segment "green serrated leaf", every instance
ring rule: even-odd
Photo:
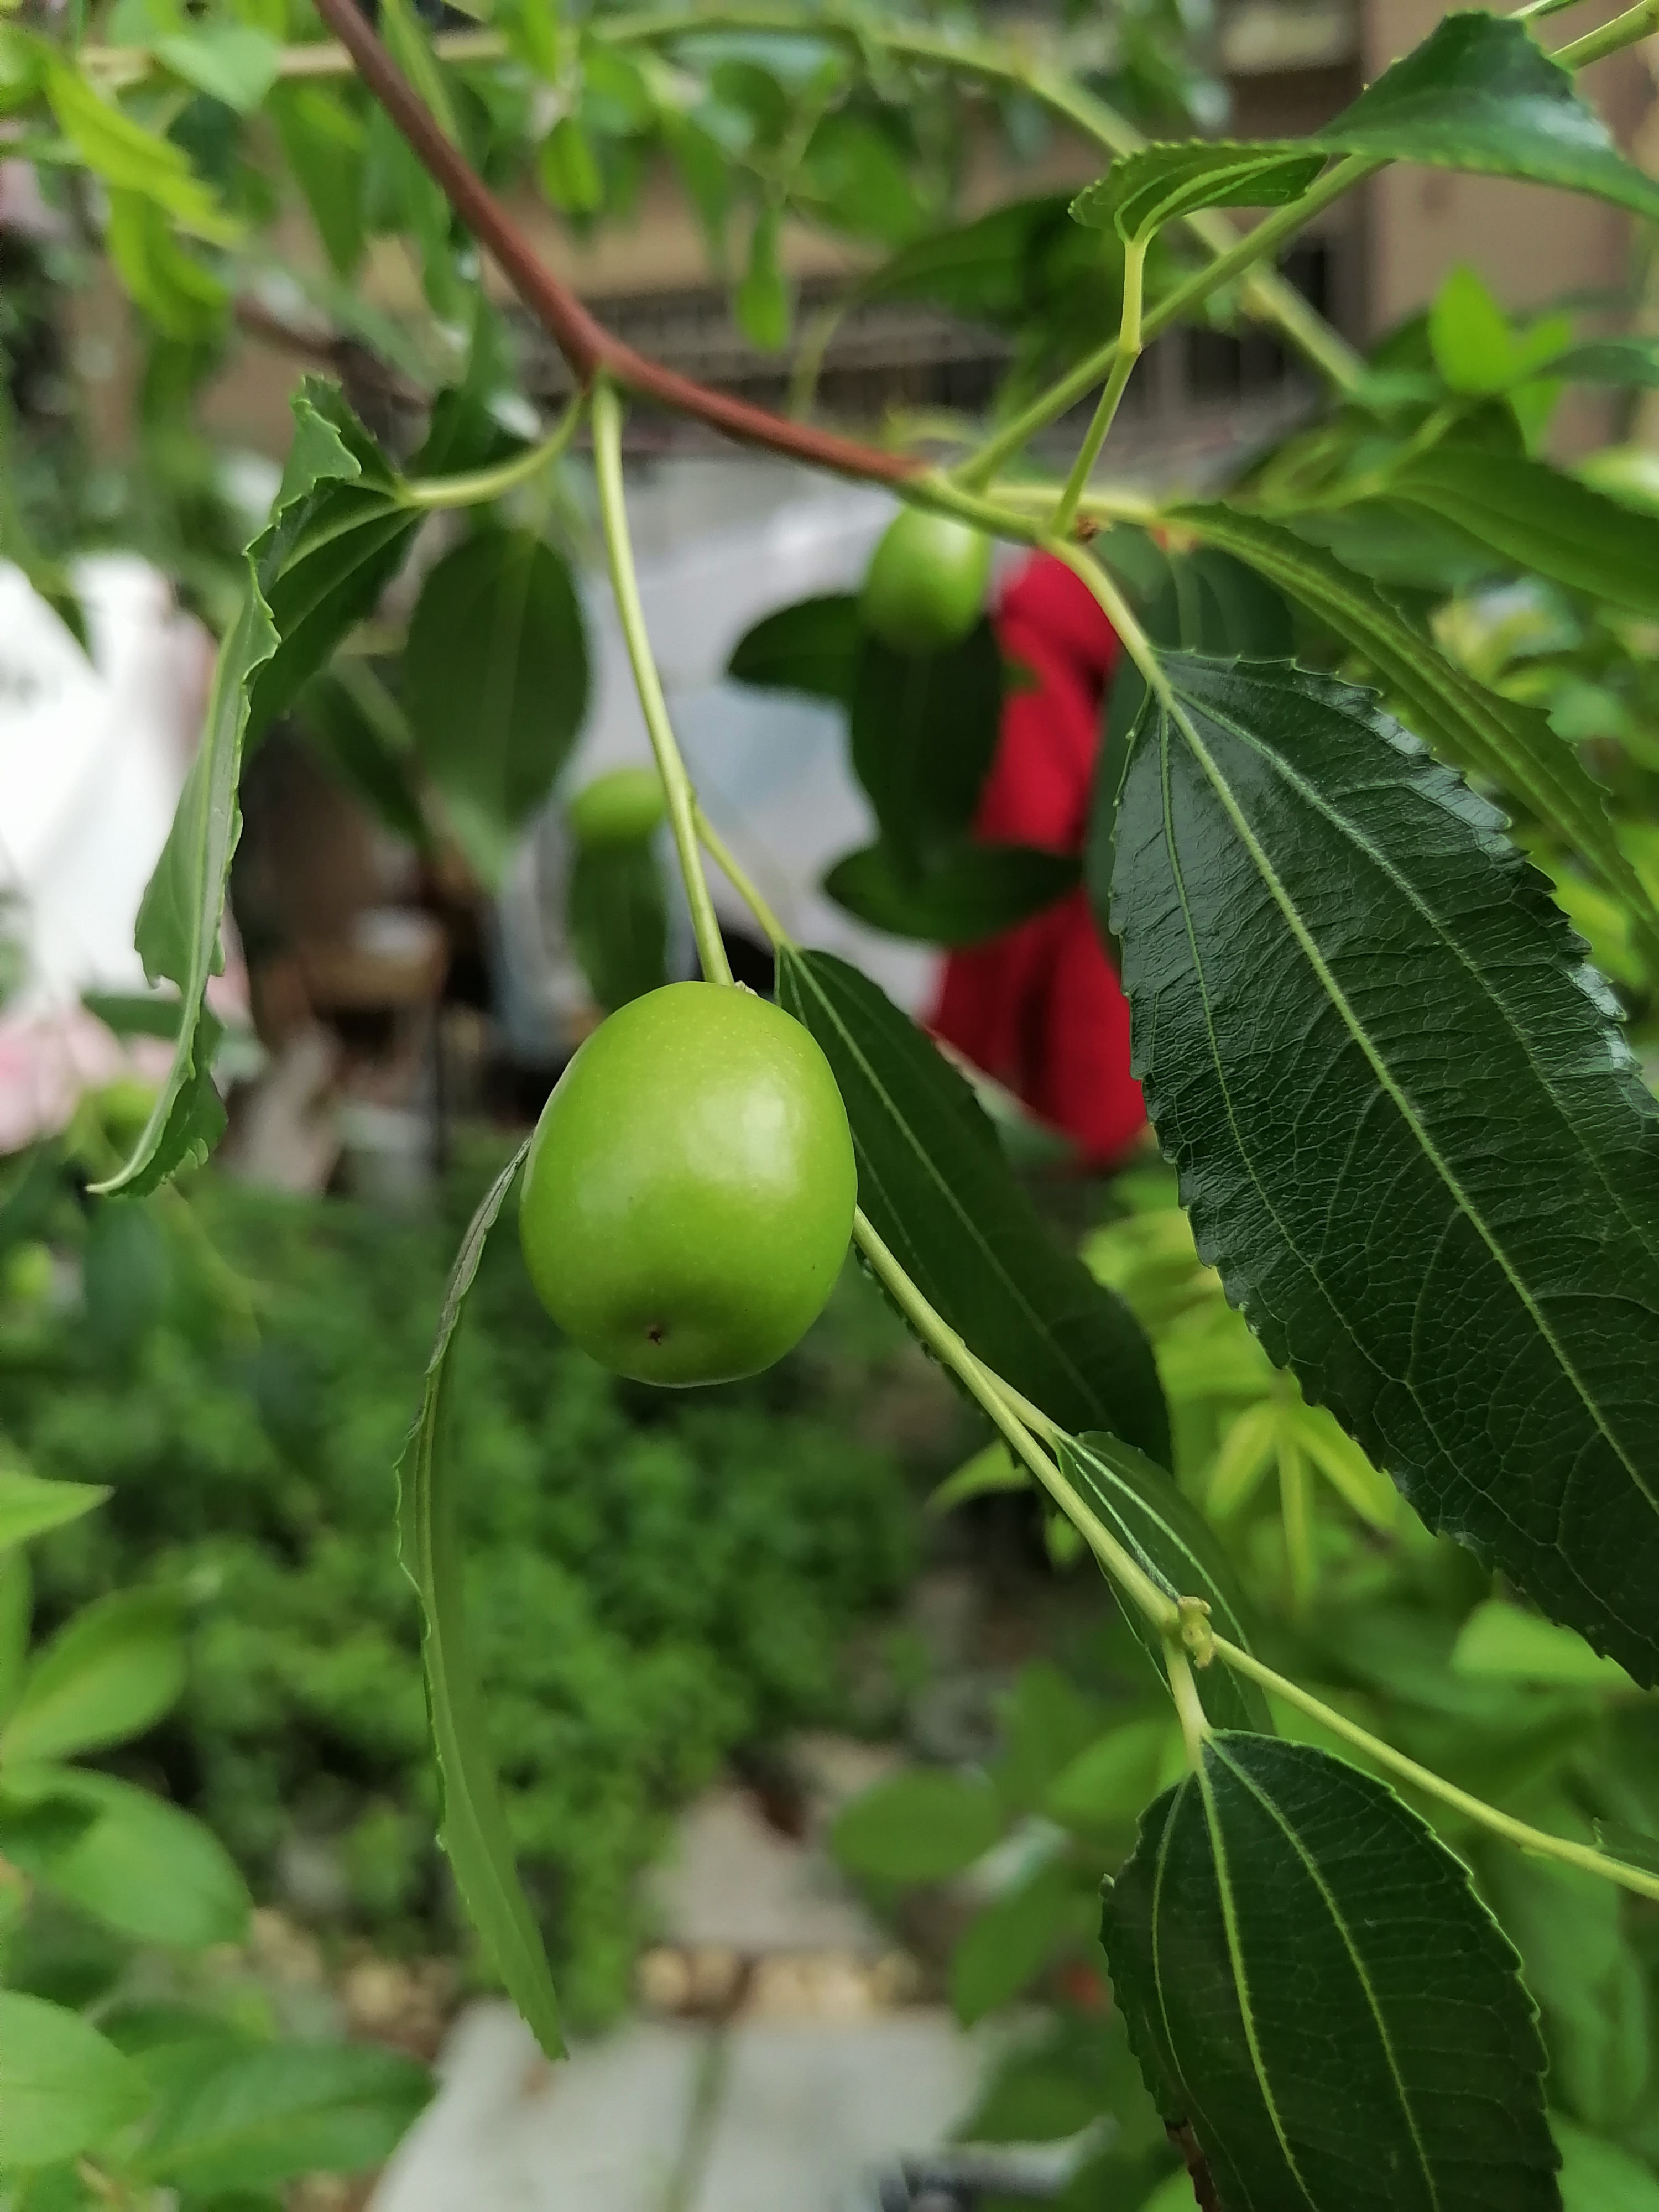
[[[106,2038],[74,2012],[31,1996],[0,1990],[0,2079],[5,2085],[0,2101],[0,2173],[48,2166],[94,2146],[144,2112],[149,2096],[141,2073]]]
[[[968,1085],[928,1038],[866,976],[830,955],[783,948],[778,958],[779,1001],[811,1031],[831,1063],[846,1104],[858,1161],[860,1201],[876,1229],[934,1306],[994,1371],[1068,1430],[1108,1427],[1161,1461],[1170,1456],[1169,1421],[1150,1346],[1123,1302],[1090,1277],[1077,1257],[1054,1242],[1007,1165],[994,1129]]]
[[[1250,1644],[1244,1600],[1225,1553],[1202,1515],[1165,1471],[1112,1436],[1097,1433],[1060,1438],[1057,1448],[1061,1469],[1151,1579],[1170,1597],[1194,1596],[1206,1602],[1214,1630],[1247,1650]],[[1194,1675],[1207,1714],[1217,1725],[1273,1733],[1266,1698],[1257,1686],[1214,1663]],[[1130,1627],[1163,1675],[1166,1660],[1159,1632],[1127,1600],[1121,1608]]]
[[[1449,273],[1434,298],[1428,319],[1428,334],[1434,362],[1447,386],[1455,392],[1484,397],[1503,391],[1515,377],[1520,349],[1508,318],[1474,270],[1461,264]]]
[[[1533,366],[1528,373],[1540,378],[1569,383],[1607,384],[1651,390],[1659,389],[1659,337],[1635,336],[1586,341],[1553,354]]]
[[[165,978],[179,986],[181,1005],[173,1063],[131,1155],[115,1176],[92,1188],[100,1194],[141,1197],[184,1167],[204,1160],[223,1130],[224,1113],[211,1079],[212,1056],[222,1030],[204,1004],[208,978],[222,966],[219,933],[228,873],[241,823],[237,796],[245,738],[284,706],[375,599],[400,562],[419,520],[400,506],[396,481],[334,387],[310,378],[293,400],[295,434],[271,520],[249,548],[247,579],[240,612],[220,647],[201,742],[138,915],[136,942],[151,985]]]
[[[733,650],[726,672],[731,680],[753,687],[789,691],[843,708],[851,704],[861,634],[857,597],[841,593],[811,598],[774,611],[749,630]]]
[[[364,237],[362,211],[366,126],[337,94],[321,87],[283,83],[273,91],[267,111],[275,124],[289,171],[302,196],[335,271],[349,277],[361,259]]]
[[[422,1649],[429,1712],[443,1794],[441,1839],[462,1897],[507,1988],[544,2051],[551,2057],[563,2053],[558,2004],[542,1937],[519,1881],[498,1783],[489,1756],[482,1695],[466,1632],[459,1542],[454,1528],[453,1474],[450,1441],[444,1433],[444,1389],[456,1331],[489,1232],[528,1150],[527,1139],[497,1178],[475,1212],[452,1270],[434,1350],[427,1370],[420,1413],[398,1463],[398,1546],[399,1561],[418,1594],[422,1616]]]
[[[528,532],[489,529],[457,546],[428,573],[410,622],[404,662],[405,702],[422,766],[447,799],[480,817],[503,839],[517,830],[544,799],[580,730],[590,685],[585,627],[568,565],[556,549]]]
[[[604,182],[590,135],[577,115],[567,114],[556,121],[539,149],[536,168],[544,193],[553,206],[569,214],[592,214],[604,204]]]
[[[212,2045],[186,2045],[179,2055],[186,2060],[165,2081],[156,2112],[132,2169],[139,2179],[188,2189],[192,2203],[240,2189],[267,2191],[279,2182],[309,2172],[352,2173],[381,2164],[397,2145],[430,2095],[430,2078],[425,2069],[402,2054],[369,2045],[291,2041],[250,2045],[222,2037]]]
[[[153,201],[134,192],[111,188],[106,238],[109,256],[128,295],[153,324],[167,337],[185,343],[210,339],[223,325],[228,305],[228,289],[215,272],[179,243],[167,213]]]
[[[1143,714],[1121,801],[1112,904],[1148,1109],[1181,1177],[1198,1244],[1276,1361],[1293,1366],[1310,1401],[1327,1403],[1424,1517],[1499,1564],[1523,1591],[1650,1685],[1659,1670],[1659,1629],[1650,1601],[1659,1560],[1659,1106],[1645,1087],[1608,1000],[1539,878],[1503,835],[1502,820],[1360,690],[1301,671],[1169,657],[1167,692]]]
[[[889,848],[881,843],[843,856],[825,873],[823,888],[830,899],[867,926],[894,936],[950,947],[969,945],[1005,933],[1049,908],[1078,887],[1082,865],[1077,857],[1029,846],[967,842],[937,856],[919,876],[906,872]]]
[[[1544,2048],[1513,1949],[1471,1888],[1467,1871],[1388,1788],[1317,1749],[1242,1735],[1219,1734],[1204,1746],[1201,1766],[1148,1808],[1135,1852],[1107,1893],[1102,1930],[1115,1992],[1148,2084],[1167,2121],[1190,2126],[1229,2212],[1560,2212],[1556,2156],[1543,2107]]]
[[[1390,477],[1389,495],[1451,523],[1519,568],[1540,574],[1604,602],[1654,619],[1659,618],[1659,520],[1632,510],[1540,460],[1502,453],[1473,444],[1447,442],[1416,458]]]
[[[867,633],[860,641],[850,709],[849,738],[854,770],[871,799],[884,839],[901,869],[921,874],[930,861],[958,848],[973,819],[1000,736],[1005,670],[992,625],[982,618],[958,645],[933,655],[901,653]]]
[[[1659,957],[1659,909],[1618,842],[1602,792],[1571,747],[1562,744],[1543,712],[1493,693],[1446,660],[1437,647],[1373,586],[1336,559],[1279,526],[1221,506],[1191,506],[1175,510],[1181,522],[1237,556],[1303,604],[1369,661],[1414,731],[1453,765],[1507,789],[1562,836],[1639,921]]]
[[[161,1591],[118,1592],[87,1606],[62,1628],[34,1660],[0,1739],[0,1766],[23,1765],[75,1756],[143,1733],[173,1705],[184,1686],[185,1659],[177,1600]]]
[[[667,919],[661,872],[649,841],[620,844],[580,846],[573,861],[568,892],[567,927],[568,940],[599,1006],[608,1013],[666,982]]]
[[[28,1541],[38,1535],[80,1517],[106,1499],[111,1492],[104,1486],[42,1479],[15,1465],[0,1464],[0,1553]]]
[[[251,1902],[240,1873],[212,1832],[202,1823],[151,1793],[109,1776],[70,1770],[38,1770],[8,1780],[0,1798],[0,1853],[65,1899],[137,1942],[193,1949],[242,1939]]]
[[[965,1869],[988,1850],[1002,1832],[1003,1819],[995,1793],[983,1778],[944,1771],[918,1770],[902,1773],[863,1793],[843,1809],[835,1821],[830,1839],[836,1859],[850,1871],[885,1882],[915,1883],[944,1880]]]
[[[1290,147],[1206,141],[1149,144],[1115,161],[1104,177],[1079,194],[1071,204],[1072,219],[1090,228],[1114,228],[1126,241],[1145,240],[1166,222],[1210,207],[1278,207],[1299,198],[1326,164],[1326,154]]]
[[[1659,216],[1659,181],[1645,175],[1620,153],[1607,127],[1578,94],[1571,74],[1546,54],[1522,21],[1468,10],[1446,15],[1422,44],[1382,74],[1351,106],[1318,133],[1315,142],[1331,150],[1505,176],[1586,192],[1650,217]]]

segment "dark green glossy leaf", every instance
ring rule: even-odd
[[[462,1565],[455,1526],[455,1439],[446,1432],[444,1389],[457,1328],[489,1232],[528,1150],[527,1139],[492,1185],[472,1218],[454,1263],[425,1381],[420,1413],[398,1463],[398,1542],[399,1560],[419,1596],[422,1620],[422,1647],[429,1712],[443,1794],[441,1838],[459,1889],[507,1990],[549,2057],[563,2054],[558,2006],[543,1939],[519,1881],[498,1782],[489,1753],[482,1695],[465,1626]]]
[[[97,2143],[143,2113],[149,2098],[142,2074],[106,2039],[76,2014],[31,1996],[0,1990],[0,2076],[6,2087],[0,2102],[0,2172],[52,2165]]]
[[[1004,666],[990,622],[982,619],[959,645],[937,654],[902,654],[868,634],[860,641],[850,712],[849,737],[854,769],[872,801],[884,838],[900,867],[920,874],[931,861],[957,847],[971,823],[1000,735]]]
[[[225,1118],[210,1073],[221,1027],[203,1005],[208,979],[222,964],[219,932],[229,867],[241,824],[237,794],[245,736],[282,708],[377,596],[399,561],[417,520],[398,506],[395,482],[334,387],[309,378],[294,401],[295,435],[271,520],[249,548],[249,575],[239,615],[220,647],[202,739],[137,919],[137,945],[151,984],[165,978],[179,987],[182,1006],[174,1059],[147,1124],[126,1164],[96,1190],[139,1197],[185,1166],[204,1158],[222,1131]]]
[[[968,945],[1002,933],[1054,905],[1076,887],[1081,874],[1078,858],[1032,847],[965,842],[941,854],[918,877],[902,870],[888,847],[880,844],[846,855],[828,871],[823,885],[830,899],[870,927],[893,935],[945,946]]]
[[[1168,1417],[1149,1345],[1127,1307],[1052,1237],[1007,1165],[994,1129],[967,1084],[923,1033],[863,975],[831,956],[784,948],[778,959],[780,1002],[811,1030],[834,1068],[848,1113],[859,1166],[860,1205],[930,1302],[990,1367],[1069,1431],[1108,1428],[1161,1462],[1170,1455]]]
[[[1655,619],[1659,617],[1659,518],[1635,512],[1542,461],[1489,451],[1475,445],[1446,443],[1417,458],[1391,478],[1390,495],[1455,525],[1519,569],[1534,571],[1604,602]]]
[[[1560,2212],[1554,2149],[1542,2104],[1543,2045],[1512,1948],[1471,1888],[1466,1869],[1387,1787],[1311,1747],[1222,1733],[1205,1746],[1201,1766],[1148,1808],[1135,1852],[1107,1893],[1102,1930],[1116,1995],[1147,2081],[1167,2120],[1191,2127],[1227,2212]]]
[[[1616,839],[1602,793],[1572,747],[1562,744],[1543,712],[1493,693],[1449,662],[1430,639],[1369,582],[1282,526],[1219,506],[1191,506],[1176,510],[1182,523],[1233,553],[1297,599],[1370,664],[1413,730],[1452,764],[1512,793],[1545,823],[1554,828],[1644,925],[1650,942],[1659,949],[1659,910]]]
[[[1144,239],[1166,222],[1206,208],[1224,206],[1267,207],[1284,205],[1301,197],[1326,163],[1324,152],[1222,142],[1195,141],[1147,145],[1116,161],[1105,176],[1079,195],[1069,210],[1074,221],[1091,228],[1115,228],[1124,240]]]
[[[811,598],[775,611],[750,629],[734,648],[726,672],[732,680],[757,688],[787,690],[842,707],[851,704],[861,633],[857,598],[849,593]]]
[[[1170,1597],[1195,1596],[1207,1603],[1215,1631],[1247,1650],[1250,1645],[1244,1599],[1224,1551],[1199,1510],[1164,1469],[1109,1434],[1061,1438],[1058,1449],[1061,1469],[1152,1579]],[[1207,1714],[1214,1724],[1271,1735],[1274,1725],[1260,1687],[1214,1662],[1194,1674]],[[1126,1599],[1121,1607],[1131,1628],[1162,1674],[1166,1667],[1160,1635]]]
[[[649,840],[611,844],[580,844],[573,860],[568,896],[567,925],[569,941],[598,1005],[608,1013],[666,982],[666,911],[660,869]]]
[[[1135,544],[1135,557],[1146,570],[1134,591],[1142,624],[1153,642],[1165,647],[1256,659],[1289,656],[1293,646],[1291,616],[1278,582],[1214,545],[1200,545],[1187,554],[1165,556],[1153,546]],[[1101,757],[1097,770],[1085,872],[1099,927],[1109,929],[1109,890],[1115,845],[1117,798],[1128,757],[1129,739],[1146,696],[1145,681],[1130,654],[1121,653],[1110,682]],[[1107,548],[1114,568],[1119,568],[1115,532]]]
[[[1170,656],[1169,702],[1148,702],[1121,799],[1113,904],[1147,1108],[1180,1176],[1198,1244],[1276,1361],[1293,1366],[1310,1401],[1327,1403],[1432,1527],[1455,1534],[1647,1685],[1659,1668],[1659,1115],[1599,982],[1540,878],[1504,836],[1501,818],[1359,690],[1287,666],[1257,668]]]
[[[588,700],[588,660],[584,623],[567,563],[556,550],[529,532],[489,529],[465,541],[437,564],[426,579],[411,619],[404,662],[405,702],[423,767],[455,810],[481,820],[499,837],[516,830],[544,800],[579,732]]]
[[[261,2189],[313,2171],[352,2173],[381,2164],[395,2147],[430,2095],[427,2069],[398,2052],[368,2045],[291,2041],[252,2045],[222,2036],[214,2043],[179,2047],[177,2067],[167,2066],[167,2051],[156,2052],[151,2069],[161,2086],[160,2105],[134,2167],[141,2179],[190,2190],[192,2202],[239,2189]]]

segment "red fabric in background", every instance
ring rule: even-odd
[[[1109,1164],[1127,1148],[1146,1124],[1140,1090],[1130,1073],[1128,1010],[1112,962],[1096,930],[1083,890],[997,939],[949,956],[932,1025],[936,1034],[1016,1094],[1038,1117],[1070,1135],[1091,1164]],[[1003,653],[1036,678],[1035,688],[1013,689],[1005,706],[1000,738],[975,823],[979,837],[1079,853],[1085,839],[1105,688],[1119,650],[1116,635],[1088,589],[1063,562],[1040,555],[1021,570],[1002,593],[993,619]]]

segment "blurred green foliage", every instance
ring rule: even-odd
[[[256,1889],[387,1945],[447,1948],[470,1942],[432,1838],[436,1805],[417,1653],[415,1598],[392,1554],[393,1476],[466,1196],[483,1178],[469,1160],[439,1218],[399,1221],[341,1200],[295,1200],[203,1177],[189,1195],[79,1210],[60,1184],[28,1243],[12,1247],[0,1337],[9,1435],[38,1474],[109,1485],[105,1510],[39,1543],[36,1587],[49,1614],[116,1587],[156,1583],[183,1594],[188,1610],[189,1674],[181,1705],[144,1753],[239,1857]],[[475,1638],[520,1861],[578,2021],[601,2020],[622,2002],[641,1926],[637,1876],[664,1841],[669,1814],[738,1747],[850,1712],[846,1644],[901,1589],[913,1555],[915,1513],[899,1465],[847,1419],[903,1340],[855,1279],[799,1356],[756,1384],[683,1397],[619,1383],[558,1340],[534,1300],[510,1232],[493,1242],[465,1330],[453,1413],[470,1487],[463,1522]],[[82,1269],[43,1266],[46,1233]]]

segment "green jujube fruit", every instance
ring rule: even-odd
[[[536,1291],[558,1326],[604,1365],[635,1379],[666,1385],[709,1384],[758,1373],[793,1347],[823,1307],[847,1254],[856,1197],[856,1169],[845,1110],[829,1064],[810,1032],[773,1005],[738,988],[683,981],[650,992],[614,1012],[580,1047],[546,1103],[528,1157],[520,1204],[520,1242]]]
[[[895,519],[879,541],[866,574],[860,600],[861,620],[872,634],[897,652],[923,655],[945,650],[965,638],[980,617],[990,574],[991,543],[985,535],[951,517],[907,507]]]

